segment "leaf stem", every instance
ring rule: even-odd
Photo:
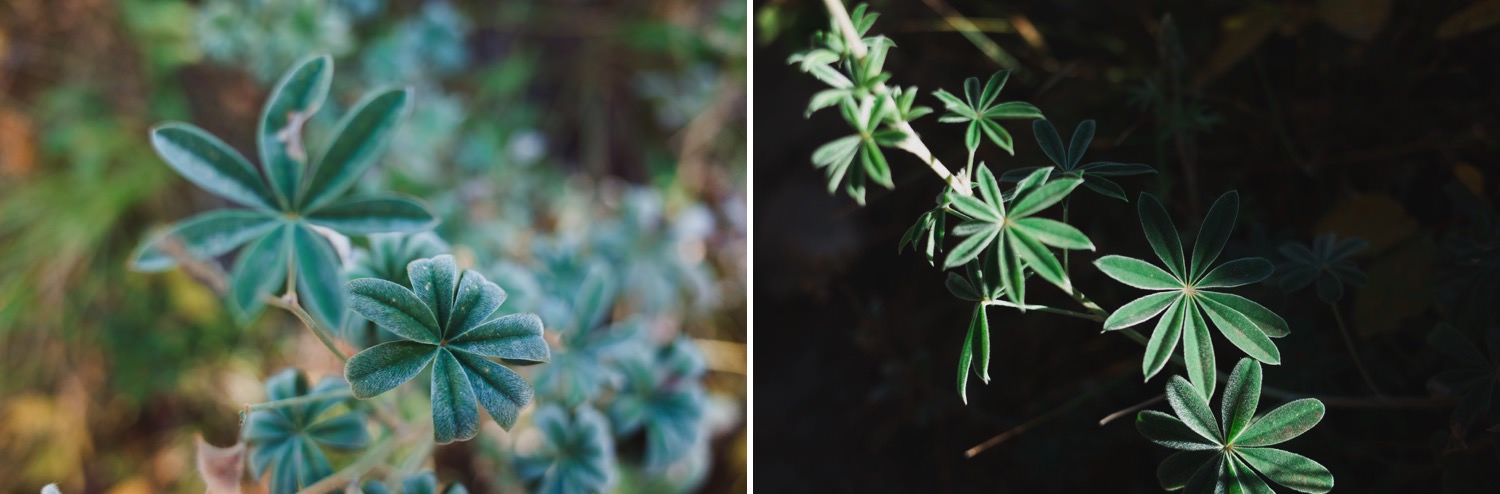
[[[299,491],[300,494],[324,494],[339,491],[347,483],[356,480],[358,476],[378,466],[400,446],[410,443],[429,434],[428,427],[417,427],[410,430],[404,435],[387,435],[346,467],[323,479]]]
[[[1005,300],[991,300],[983,302],[985,305],[989,305],[1007,307],[1023,310],[1035,310],[1041,312],[1063,315],[1098,322],[1102,322],[1104,319],[1096,314],[1082,312],[1041,305],[1016,304]]]
[[[968,196],[973,194],[969,184],[969,175],[954,175],[935,157],[908,122],[900,120],[890,125],[896,130],[901,132],[905,137],[894,146],[916,156],[959,194]],[[860,37],[841,0],[824,0],[825,6],[843,38],[851,54],[857,59],[862,60],[868,55],[868,48]],[[885,84],[880,82],[873,89],[875,93],[884,94],[887,90]],[[898,110],[894,101],[887,99],[885,103],[887,112]]]
[[[1129,415],[1156,404],[1165,399],[1165,394],[1159,394],[1154,397],[1118,411],[1112,413],[1106,416],[1099,421],[1099,426],[1104,426],[1113,421],[1121,417]]]
[[[282,297],[266,296],[267,304],[284,309],[296,316],[309,330],[315,334],[325,347],[342,361],[347,362],[348,358],[334,343],[323,327],[303,309],[298,300],[295,292],[288,292],[286,296]]]
[[[1350,354],[1351,359],[1353,360],[1367,387],[1380,398],[1386,396],[1374,383],[1371,375],[1359,356],[1350,333],[1338,308],[1335,304],[1328,303],[1329,308],[1333,314],[1343,340]]]
[[[311,394],[290,398],[257,403],[249,403],[244,405],[243,410],[247,412],[259,411],[291,406],[306,404],[318,401],[331,399],[352,398],[352,391],[347,388],[337,390]]]

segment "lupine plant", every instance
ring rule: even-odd
[[[137,251],[132,266],[146,272],[182,266],[224,295],[238,322],[249,327],[267,304],[290,312],[337,357],[346,361],[341,376],[327,376],[311,387],[304,371],[288,368],[265,382],[267,402],[246,405],[240,439],[247,445],[251,476],[266,479],[270,493],[327,492],[348,488],[371,492],[439,492],[434,473],[417,473],[432,445],[483,438],[484,412],[505,432],[541,434],[540,449],[516,450],[496,466],[540,492],[600,492],[617,482],[616,441],[644,435],[646,448],[629,462],[652,476],[681,463],[705,441],[703,359],[689,339],[650,343],[641,328],[656,317],[621,312],[615,272],[604,259],[569,259],[541,269],[570,265],[594,266],[588,274],[507,269],[498,279],[523,293],[524,306],[507,305],[507,289],[482,273],[484,266],[462,266],[447,241],[430,231],[439,222],[422,201],[379,193],[343,197],[375,162],[414,102],[410,89],[379,90],[353,106],[318,148],[303,144],[303,128],[327,97],[334,76],[331,56],[306,57],[285,74],[270,94],[257,129],[260,165],[253,165],[225,142],[188,123],[169,123],[152,129],[151,140],[161,158],[190,182],[246,208],[211,211],[150,236]],[[626,265],[677,247],[644,242],[650,235],[613,235],[600,245],[638,245],[645,253],[616,248]],[[571,315],[548,321],[529,311],[554,306]],[[217,258],[232,254],[232,269],[224,273]],[[467,492],[458,483],[440,492]],[[533,415],[534,401],[548,405]],[[686,266],[666,265],[687,275]]]
[[[790,57],[789,63],[832,87],[814,95],[807,109],[809,117],[824,108],[837,108],[856,133],[815,150],[812,164],[826,170],[830,193],[840,188],[863,206],[867,181],[893,187],[886,148],[907,151],[944,181],[933,209],[922,213],[898,243],[923,253],[929,263],[947,272],[946,287],[958,298],[975,304],[958,357],[957,390],[964,402],[971,373],[988,384],[992,339],[989,306],[1075,317],[1099,324],[1104,331],[1123,334],[1146,348],[1140,368],[1148,381],[1172,362],[1185,368],[1188,379],[1172,376],[1165,395],[1179,417],[1140,411],[1141,431],[1148,439],[1190,452],[1171,457],[1160,472],[1163,488],[1193,492],[1270,492],[1258,473],[1285,487],[1305,492],[1325,492],[1332,488],[1333,476],[1320,465],[1294,453],[1264,447],[1294,438],[1321,420],[1324,405],[1313,397],[1297,400],[1253,421],[1261,390],[1260,363],[1282,364],[1281,353],[1272,339],[1290,335],[1288,324],[1272,310],[1245,297],[1221,291],[1262,282],[1275,272],[1271,261],[1253,256],[1216,263],[1229,241],[1239,212],[1239,194],[1227,191],[1209,208],[1188,254],[1165,206],[1154,195],[1142,193],[1136,201],[1142,229],[1161,266],[1115,253],[1100,257],[1091,265],[1115,281],[1153,292],[1111,311],[1097,304],[1074,282],[1067,252],[1110,247],[1069,222],[1070,195],[1081,185],[1109,198],[1129,200],[1123,185],[1110,179],[1156,173],[1149,165],[1081,160],[1096,131],[1091,119],[1078,125],[1066,147],[1053,124],[1031,102],[1000,102],[1010,71],[964,81],[962,98],[942,89],[931,94],[947,111],[939,121],[964,124],[965,166],[950,170],[909,124],[928,112],[916,102],[917,88],[892,86],[883,64],[895,42],[872,33],[878,16],[862,4],[847,12],[838,0],[829,0],[830,28],[813,35],[813,48]],[[1003,121],[1031,119],[1036,142],[1053,166],[996,166],[974,161],[981,146],[991,145],[1013,156],[1016,142]],[[1223,427],[1217,426],[1205,403],[1215,394],[1219,374],[1209,328],[1213,327],[1245,355],[1225,385]],[[1079,310],[1029,303],[1027,286],[1033,275],[1079,304]],[[1150,338],[1130,328],[1161,315]],[[1181,340],[1182,358],[1174,356]],[[1052,219],[1056,205],[1062,219]]]

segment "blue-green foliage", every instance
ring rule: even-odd
[[[435,474],[429,470],[402,479],[400,492],[404,494],[459,494],[468,494],[468,490],[460,483],[455,482],[440,491],[438,487],[439,483]],[[365,494],[390,494],[394,492],[382,482],[377,480],[372,480],[364,483],[361,487],[361,491]]]
[[[364,414],[340,406],[349,401],[347,394],[250,412],[243,433],[250,448],[251,475],[257,479],[270,472],[270,490],[273,494],[294,492],[331,474],[333,468],[324,452],[324,448],[347,451],[363,448],[369,441]],[[266,384],[267,399],[274,401],[337,393],[347,389],[346,382],[329,376],[310,389],[306,377],[297,369],[287,369],[270,378]]]
[[[609,424],[601,413],[589,406],[569,410],[556,405],[548,405],[538,410],[534,417],[535,425],[542,433],[543,443],[537,451],[517,456],[515,460],[515,469],[535,494],[586,494],[604,492],[614,481],[615,458]]]
[[[644,430],[647,439],[644,466],[649,471],[661,470],[687,455],[703,435],[701,430],[705,404],[700,379],[705,369],[702,358],[687,340],[680,339],[652,352],[644,352],[622,362],[621,366],[626,378],[620,392],[607,409],[617,436],[626,437]]]

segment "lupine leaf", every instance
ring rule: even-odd
[[[1066,163],[1059,163],[1063,165],[1063,168],[1070,170],[1076,168],[1087,150],[1094,137],[1095,131],[1095,122],[1092,120],[1084,120],[1075,129],[1070,141],[1068,149]]]
[[[1287,403],[1265,414],[1246,427],[1234,443],[1238,445],[1249,447],[1270,446],[1282,443],[1299,436],[1320,422],[1325,412],[1325,408],[1321,401],[1310,398],[1304,398]]]
[[[1170,491],[1180,490],[1186,486],[1191,478],[1206,463],[1217,460],[1218,454],[1212,451],[1179,451],[1166,458],[1157,469],[1157,477],[1163,489]]]
[[[1157,171],[1148,165],[1136,163],[1093,162],[1079,166],[1078,169],[1083,171],[1088,175],[1108,177],[1131,176],[1145,174],[1153,174]]]
[[[529,364],[543,363],[550,360],[550,350],[543,337],[543,322],[534,314],[511,314],[494,319],[480,325],[472,330],[456,336],[450,335],[449,343],[453,348],[485,356],[505,359],[509,362]]]
[[[434,344],[439,341],[439,328],[435,317],[429,307],[409,289],[389,281],[372,278],[351,280],[347,285],[351,295],[351,304],[354,310],[381,327],[403,338],[425,343]]]
[[[1235,224],[1239,207],[1239,197],[1237,191],[1229,191],[1219,197],[1211,207],[1204,219],[1194,246],[1189,278],[1197,278],[1203,274],[1218,256],[1227,242]]]
[[[1214,354],[1207,325],[1196,304],[1185,304],[1186,317],[1183,329],[1184,360],[1187,367],[1189,378],[1195,387],[1203,393],[1201,398],[1206,399],[1213,394],[1217,377]]]
[[[1115,182],[1095,176],[1085,175],[1083,185],[1091,190],[1104,196],[1128,202],[1128,199],[1123,188]]]
[[[1060,201],[1081,183],[1081,179],[1071,178],[1062,178],[1045,183],[1019,199],[1010,209],[1010,215],[1014,217],[1023,217],[1032,215]]]
[[[1254,472],[1252,468],[1237,455],[1230,455],[1229,459],[1238,473],[1237,478],[1245,493],[1250,494],[1275,494],[1274,492],[1261,477]]]
[[[1279,351],[1273,342],[1247,317],[1210,298],[1195,298],[1198,306],[1204,310],[1223,335],[1232,343],[1248,355],[1262,362],[1275,365],[1280,363]]]
[[[437,225],[437,219],[420,203],[411,199],[396,197],[370,197],[348,199],[328,204],[308,215],[308,221],[346,234],[361,235],[380,233],[412,233],[430,229]]]
[[[1153,250],[1166,265],[1169,271],[1178,279],[1188,279],[1185,267],[1181,242],[1175,226],[1161,203],[1153,195],[1142,193],[1138,201],[1138,211],[1147,239]]]
[[[1150,290],[1173,290],[1180,289],[1184,286],[1179,280],[1156,266],[1141,260],[1117,255],[1108,255],[1095,260],[1094,265],[1107,275],[1120,282],[1133,287]]]
[[[295,208],[296,196],[309,156],[301,141],[301,125],[317,111],[327,95],[332,80],[333,62],[327,54],[305,58],[300,61],[280,79],[263,108],[257,134],[257,141],[267,178],[283,208]]]
[[[1215,420],[1203,393],[1192,384],[1178,376],[1173,376],[1168,382],[1166,390],[1166,399],[1178,418],[1184,425],[1204,438],[1217,444],[1221,444],[1223,436]]]
[[[1061,164],[1067,162],[1067,151],[1064,147],[1062,139],[1055,127],[1050,121],[1042,119],[1033,120],[1033,130],[1039,145],[1046,156],[1054,163]]]
[[[1278,315],[1258,303],[1238,295],[1226,293],[1205,291],[1197,293],[1199,297],[1210,299],[1244,315],[1268,336],[1275,338],[1287,336],[1289,332],[1288,324]]]
[[[1181,337],[1182,327],[1184,323],[1184,310],[1182,296],[1174,297],[1171,304],[1166,310],[1166,315],[1160,319],[1148,342],[1146,352],[1142,364],[1143,375],[1148,380],[1159,372],[1170,359]],[[1108,320],[1105,327],[1109,327]]]
[[[1330,491],[1334,484],[1333,476],[1324,466],[1302,455],[1272,448],[1245,448],[1236,450],[1240,458],[1274,482],[1290,489],[1311,494],[1320,494]]]
[[[350,381],[352,390],[357,398],[364,399],[379,395],[396,387],[410,380],[423,370],[435,355],[435,346],[406,340],[388,342],[371,347],[352,356],[345,367],[345,375]]]
[[[1261,366],[1251,359],[1242,359],[1228,378],[1222,398],[1222,431],[1227,442],[1234,443],[1243,429],[1250,423],[1258,407],[1261,387]]]
[[[308,312],[328,327],[341,327],[346,308],[345,293],[341,288],[344,282],[341,261],[330,242],[306,225],[298,225],[293,232],[292,243],[297,269],[297,292],[299,300]]]
[[[540,450],[532,454],[521,454],[516,457],[516,471],[534,492],[564,494],[583,494],[607,491],[614,480],[612,474],[615,470],[614,446],[607,421],[602,414],[587,406],[577,408],[571,413],[555,405],[549,405],[538,410],[534,416],[535,425],[543,432],[544,443]]]
[[[205,190],[240,204],[256,208],[271,210],[276,208],[272,194],[258,172],[236,151],[214,136],[193,125],[185,123],[169,123],[155,126],[151,131],[151,142],[158,155],[182,176]]]
[[[478,414],[478,401],[463,366],[446,348],[439,348],[435,353],[431,382],[431,396],[434,439],[437,444],[443,444],[471,439],[477,434],[479,421]]]
[[[957,374],[957,386],[958,392],[962,401],[967,405],[966,392],[966,387],[968,378],[972,371],[973,351],[974,347],[973,342],[975,338],[976,326],[972,318],[970,324],[960,351]]]
[[[327,148],[320,156],[316,166],[311,172],[302,203],[305,210],[315,210],[335,199],[351,186],[377,159],[395,129],[408,112],[411,95],[411,89],[396,89],[367,95],[359,102],[341,119]]]
[[[281,224],[275,217],[260,211],[236,210],[216,210],[204,213],[174,225],[171,229],[154,237],[141,245],[132,257],[131,268],[140,271],[161,271],[176,266],[177,262],[167,251],[168,242],[176,242],[184,254],[196,259],[210,259],[228,252],[264,235]]]
[[[1023,261],[1035,272],[1044,279],[1068,291],[1071,285],[1060,261],[1044,246],[1017,229],[1010,229],[1007,234],[1010,239],[1010,246]]]
[[[1194,451],[1214,450],[1219,446],[1216,441],[1206,438],[1177,418],[1162,412],[1151,410],[1147,410],[1138,413],[1136,423],[1137,430],[1149,440],[1157,444],[1174,449]]]
[[[249,444],[251,473],[254,478],[270,473],[270,485],[273,492],[293,492],[331,474],[332,468],[324,453],[324,448],[346,451],[356,450],[369,444],[365,415],[347,411],[331,415],[324,413],[348,398],[343,398],[332,397],[253,411],[246,418],[243,439]],[[267,379],[266,388],[268,400],[290,400],[334,392],[347,386],[338,378],[327,378],[314,387],[309,386],[305,376],[297,369],[287,369]]]
[[[1162,292],[1146,295],[1128,303],[1111,313],[1104,323],[1104,330],[1113,330],[1127,328],[1138,324],[1158,315],[1170,305],[1178,301],[1183,296],[1178,292]]]
[[[483,357],[463,351],[452,352],[467,374],[469,383],[473,388],[477,400],[497,423],[505,430],[510,430],[519,418],[520,410],[529,404],[534,395],[534,391],[521,376],[508,368]]]
[[[272,291],[282,287],[288,274],[285,267],[289,261],[291,234],[294,225],[283,224],[242,251],[239,256],[231,273],[229,294],[236,318],[243,324],[254,318],[265,307],[264,297],[271,296]]]
[[[1064,249],[1075,250],[1094,250],[1095,246],[1083,233],[1073,226],[1051,219],[1035,217],[1027,217],[1013,220],[1012,228],[1022,232],[1044,244]]]
[[[1255,257],[1257,258],[1242,258],[1224,263],[1207,272],[1194,286],[1198,288],[1231,288],[1256,283],[1269,278],[1274,271],[1274,267],[1267,259]]]

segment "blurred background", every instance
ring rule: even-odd
[[[746,193],[746,4],[741,0],[582,1],[304,0],[9,0],[0,3],[0,492],[33,492],[54,481],[67,493],[203,492],[194,464],[193,435],[223,446],[235,442],[241,404],[263,400],[262,379],[289,365],[307,370],[314,380],[342,368],[292,317],[270,311],[249,328],[236,327],[213,292],[181,271],[146,275],[127,271],[126,258],[149,231],[225,203],[179,178],[153,152],[146,139],[148,126],[167,120],[193,121],[252,157],[254,124],[271,85],[294,61],[310,53],[331,53],[335,60],[334,91],[307,131],[325,133],[362,93],[382,86],[408,85],[416,89],[414,110],[361,188],[400,192],[424,199],[443,219],[438,231],[465,266],[473,266],[511,291],[507,309],[563,318],[547,301],[572,299],[588,266],[608,266],[622,289],[620,311],[639,317],[660,341],[688,335],[707,362],[704,447],[695,450],[692,472],[675,471],[665,480],[623,473],[616,487],[620,492],[741,491],[745,489]],[[475,442],[438,447],[434,456],[439,478],[462,481],[474,492],[519,490],[491,445]]]
[[[964,78],[1015,69],[999,100],[1035,102],[1066,137],[1085,118],[1099,124],[1088,159],[1152,164],[1160,174],[1119,180],[1132,198],[1142,190],[1163,197],[1179,227],[1190,236],[1214,197],[1238,188],[1244,205],[1226,256],[1259,255],[1284,264],[1277,247],[1328,232],[1365,239],[1371,246],[1353,259],[1369,279],[1363,287],[1348,287],[1337,306],[1374,381],[1396,400],[1372,400],[1339,334],[1332,311],[1310,288],[1288,293],[1272,282],[1239,290],[1287,318],[1293,335],[1278,342],[1284,365],[1265,368],[1265,384],[1330,399],[1323,424],[1287,446],[1326,465],[1336,476],[1336,492],[1498,492],[1500,483],[1494,391],[1500,352],[1500,233],[1494,220],[1500,128],[1500,1],[1399,2],[1388,0],[1224,1],[876,1],[870,7],[881,15],[871,32],[894,40],[886,65],[893,85],[920,87],[919,104],[942,109],[932,90],[960,91]],[[1141,383],[1141,347],[1083,320],[991,308],[991,384],[970,380],[966,407],[955,392],[954,371],[972,307],[944,290],[944,274],[911,250],[898,254],[897,241],[942,189],[935,176],[907,153],[888,151],[896,190],[871,186],[863,209],[842,193],[829,195],[809,156],[822,144],[852,132],[835,110],[802,116],[812,94],[826,86],[785,62],[829,22],[822,1],[771,0],[753,4],[756,58],[757,306],[760,340],[776,347],[761,354],[757,406],[758,442],[758,487],[777,492],[1159,492],[1155,468],[1170,452],[1139,437],[1130,416],[1101,426],[1101,418],[1162,393],[1164,377]],[[1151,259],[1133,205],[1081,191],[1073,196],[1072,219],[1104,252]],[[1073,281],[1108,310],[1142,293],[1108,279],[1087,264],[1099,253],[1073,253]],[[978,156],[997,171],[1046,164],[1027,121],[1007,121],[1018,151],[1012,158],[986,143]],[[933,114],[912,124],[936,155],[950,164],[964,162],[963,126],[939,123]],[[1439,323],[1455,326],[1470,351],[1457,359],[1427,342]],[[1035,302],[1073,308],[1061,292],[1033,281]],[[1220,339],[1219,364],[1226,372],[1240,354]],[[968,459],[964,452],[993,438],[999,441]],[[1473,379],[1459,384],[1445,377],[1467,372]]]

